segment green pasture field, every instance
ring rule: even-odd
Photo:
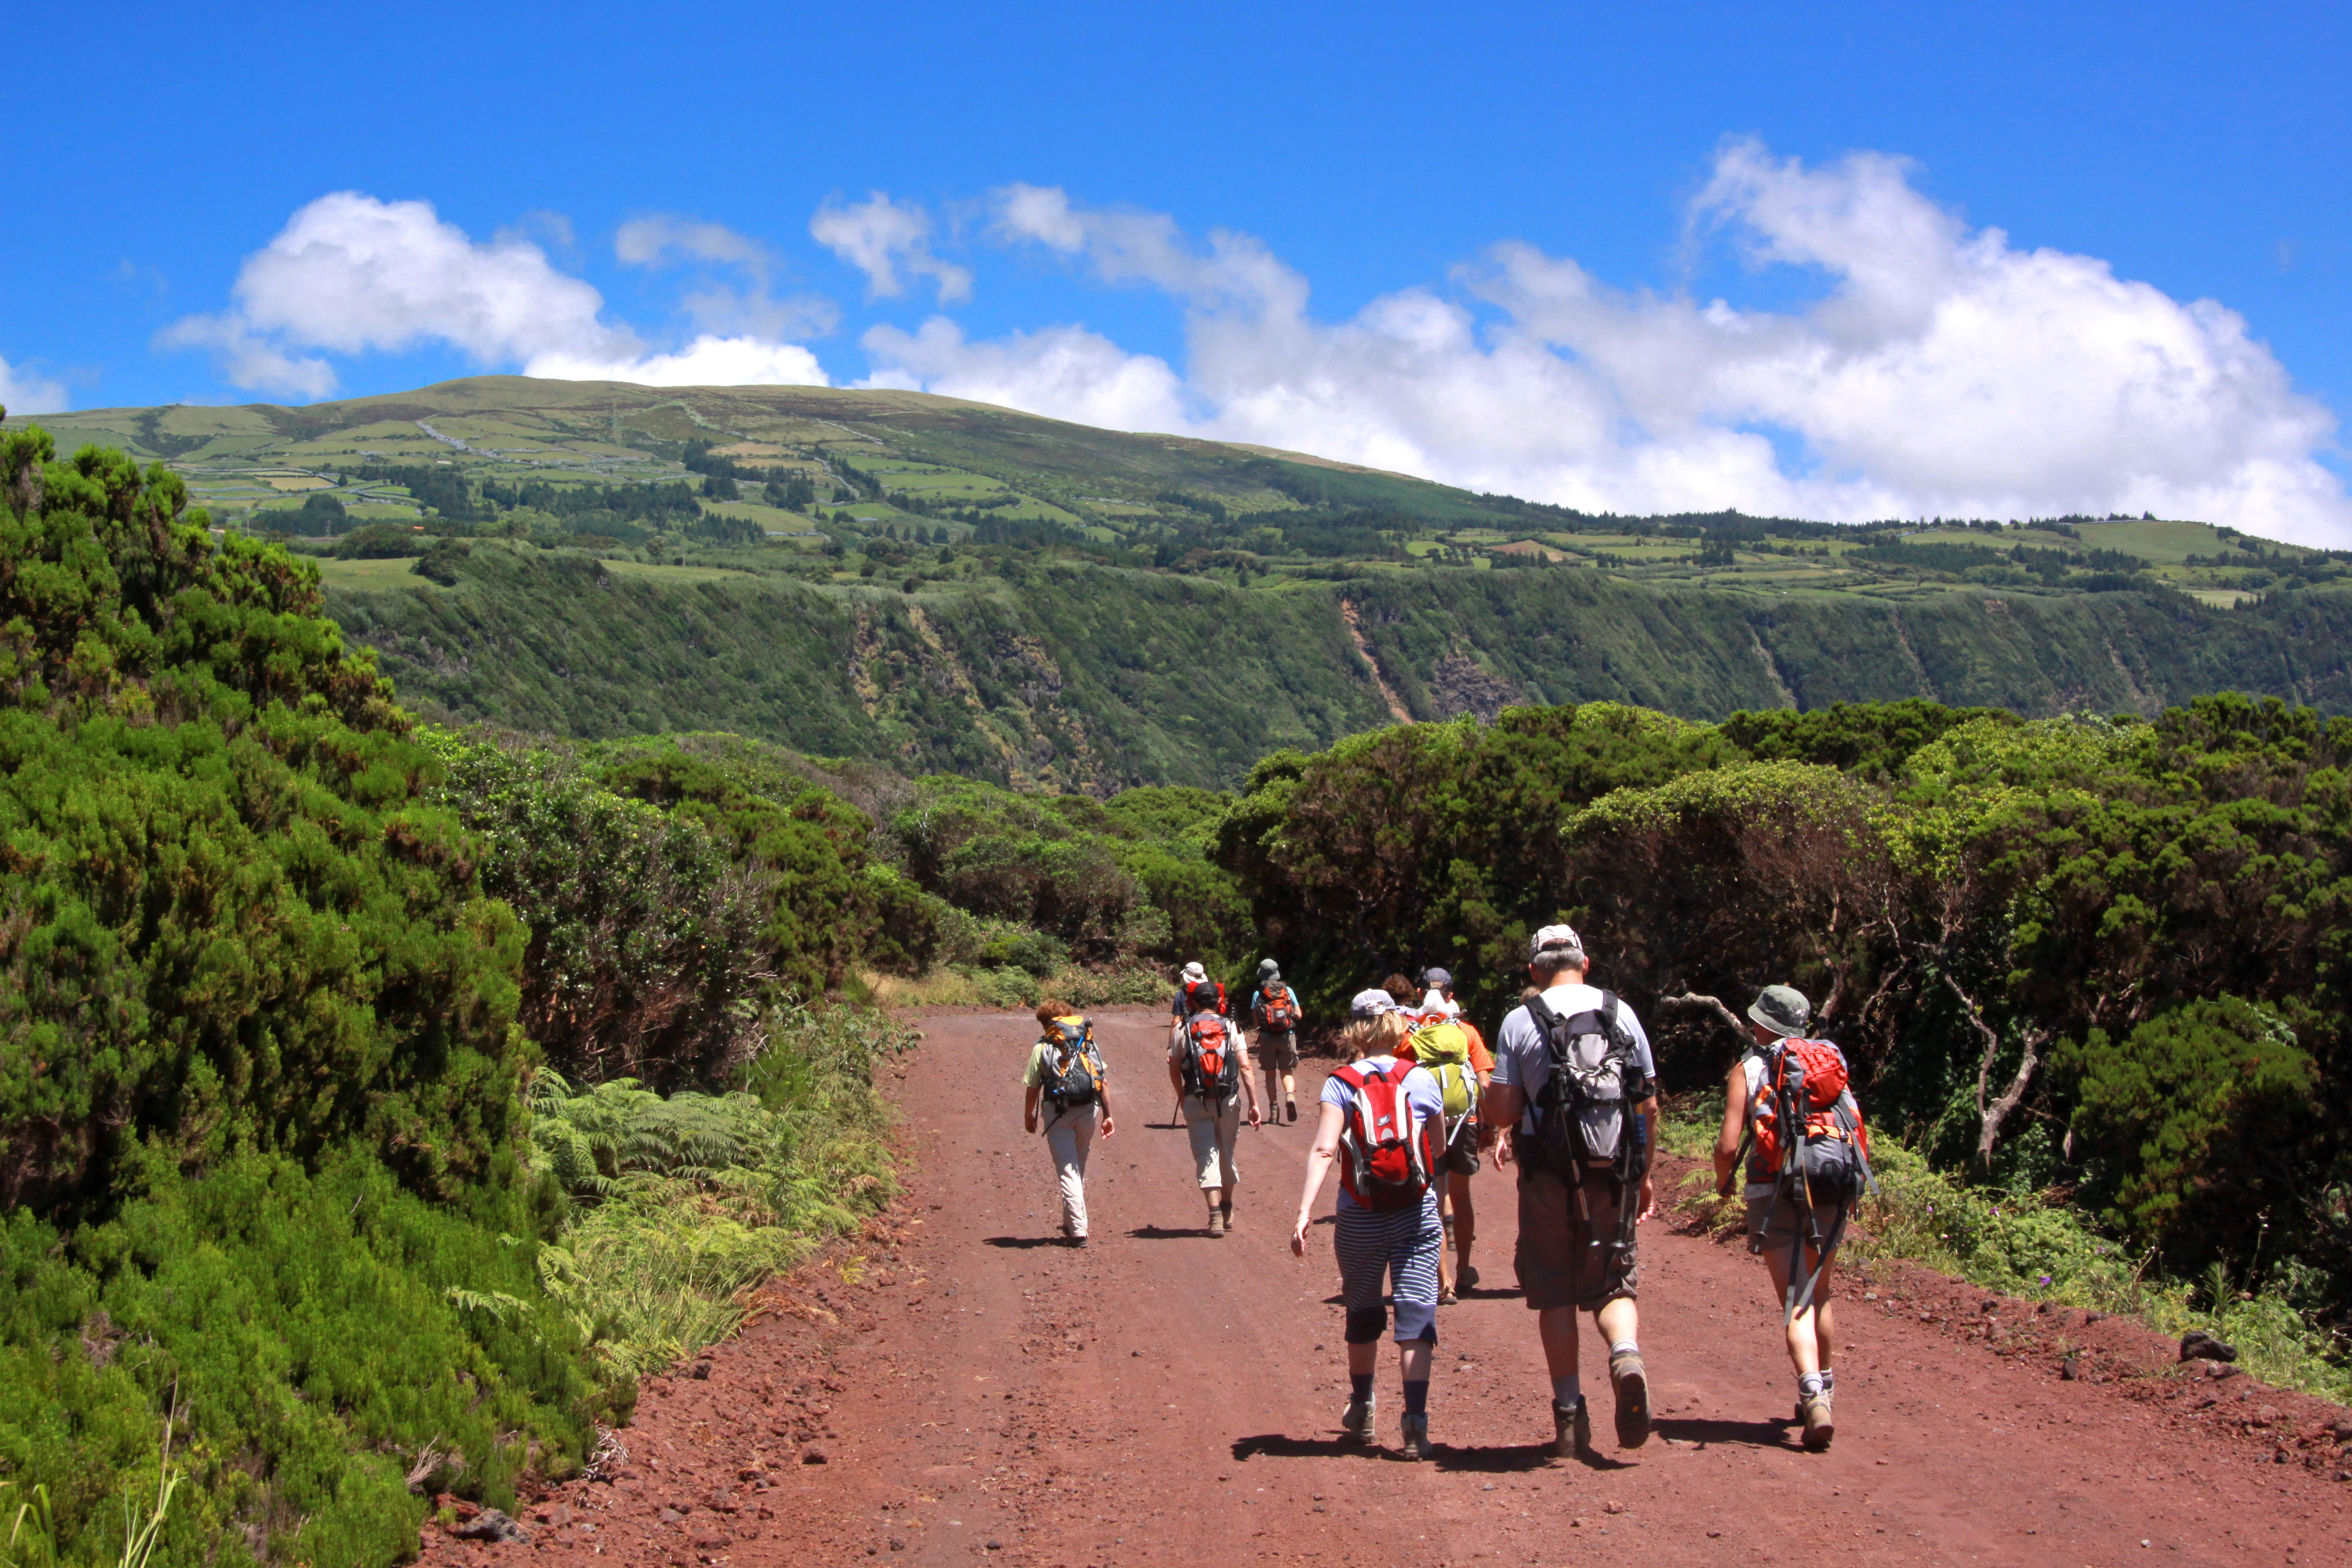
[[[728,581],[739,583],[758,582],[757,575],[744,571],[708,566],[655,563],[598,557],[599,564],[612,574],[675,583]]]
[[[372,560],[345,560],[331,558],[316,558],[323,586],[348,591],[406,588],[437,588],[441,585],[414,573],[415,557]]]

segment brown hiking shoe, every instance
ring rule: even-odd
[[[1562,1458],[1589,1458],[1592,1455],[1591,1422],[1586,1400],[1580,1394],[1572,1409],[1554,1403],[1555,1434],[1551,1449],[1555,1457]]]
[[[1208,1215],[1207,1231],[1211,1237],[1223,1237],[1226,1231],[1225,1215],[1222,1209],[1211,1209]]]
[[[1808,1396],[1801,1400],[1799,1408],[1803,1426],[1802,1445],[1808,1452],[1823,1452],[1831,1447],[1834,1434],[1832,1399],[1826,1394]]]
[[[1615,1427],[1620,1447],[1637,1448],[1645,1444],[1651,1433],[1649,1398],[1644,1364],[1637,1353],[1612,1354],[1610,1371],[1615,1396]]]

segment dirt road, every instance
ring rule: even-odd
[[[1418,1466],[1395,1458],[1396,1367],[1383,1349],[1380,1453],[1336,1441],[1345,1383],[1328,1227],[1297,1263],[1284,1245],[1311,1122],[1244,1134],[1236,1235],[1205,1237],[1181,1131],[1171,1130],[1159,1017],[1130,1008],[1097,1018],[1122,1111],[1117,1137],[1097,1145],[1089,1183],[1096,1243],[1082,1252],[1051,1244],[1058,1214],[1043,1142],[1021,1131],[1015,1080],[1033,1028],[1017,1015],[927,1017],[927,1043],[893,1086],[907,1120],[908,1197],[858,1256],[779,1289],[770,1312],[687,1374],[649,1384],[616,1481],[569,1483],[524,1510],[531,1545],[467,1546],[426,1531],[434,1562],[1101,1565],[1282,1562],[1503,1565],[1608,1555],[1663,1565],[1819,1560],[1874,1563],[2352,1563],[2352,1515],[2333,1406],[2174,1364],[2168,1345],[2133,1326],[2005,1301],[1908,1268],[1843,1281],[1836,1447],[1807,1456],[1786,1423],[1794,1393],[1759,1265],[1744,1252],[1654,1221],[1643,1228],[1643,1342],[1654,1382],[1658,1435],[1636,1453],[1613,1448],[1604,1379],[1591,1378],[1602,1458],[1591,1465],[1549,1458],[1549,1391],[1530,1317],[1512,1290],[1510,1182],[1479,1178],[1482,1289],[1442,1314],[1431,1423],[1440,1457]],[[1308,1063],[1300,1086],[1307,1107],[1327,1064]]]

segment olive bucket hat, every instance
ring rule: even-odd
[[[1801,1035],[1810,1021],[1811,1009],[1808,998],[1792,987],[1776,984],[1765,987],[1748,1011],[1748,1018],[1776,1035],[1784,1037]]]

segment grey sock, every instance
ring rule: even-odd
[[[1800,1398],[1811,1398],[1826,1393],[1824,1378],[1820,1373],[1800,1374]]]

